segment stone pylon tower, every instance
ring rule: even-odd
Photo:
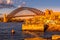
[[[3,22],[7,22],[7,15],[5,14],[4,13]]]

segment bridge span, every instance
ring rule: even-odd
[[[29,17],[29,16],[44,15],[44,12],[41,11],[35,8],[30,8],[30,7],[21,7],[14,10],[9,14],[7,16],[5,15],[6,17],[4,17],[5,20],[4,21],[6,20],[6,21],[9,21],[11,18],[14,18],[14,17]],[[35,15],[20,15],[20,16],[15,16],[16,14],[24,10],[28,10],[36,14]],[[6,18],[6,19],[5,18]],[[7,20],[6,19],[7,19]]]

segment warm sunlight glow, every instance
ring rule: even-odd
[[[8,5],[9,4],[11,3],[11,0],[6,0]]]

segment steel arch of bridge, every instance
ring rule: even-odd
[[[14,10],[8,15],[6,16],[9,17],[14,17],[14,15],[15,15],[19,12],[24,10],[28,10],[36,14],[36,15],[40,15],[45,13],[35,8],[25,7],[21,7],[19,8],[18,8]]]

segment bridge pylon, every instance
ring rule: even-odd
[[[3,22],[7,22],[8,20],[6,19],[8,19],[6,14],[4,14],[3,18]]]

